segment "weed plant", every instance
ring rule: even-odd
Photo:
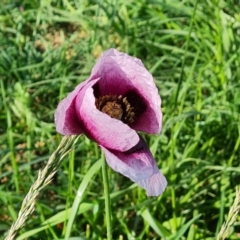
[[[61,137],[55,130],[53,115],[58,102],[79,83],[88,78],[92,67],[103,51],[111,47],[140,58],[153,75],[161,96],[164,117],[162,133],[158,136],[144,136],[159,166],[168,180],[168,188],[160,197],[148,198],[143,190],[121,175],[109,169],[112,210],[113,239],[178,240],[215,240],[222,226],[227,226],[229,239],[240,239],[240,219],[235,211],[234,220],[229,226],[223,224],[232,205],[239,209],[239,200],[234,203],[236,187],[240,181],[240,2],[236,0],[187,0],[183,1],[173,0],[108,0],[104,1],[88,0],[28,0],[18,1],[2,0],[0,10],[0,207],[0,239],[4,239],[12,223],[16,220],[22,201],[48,159],[60,143]],[[33,240],[46,239],[106,239],[106,224],[104,220],[104,205],[100,158],[101,154],[96,144],[85,137],[80,137],[71,153],[66,156],[52,182],[39,193],[35,210],[16,237],[17,240],[29,239]]]

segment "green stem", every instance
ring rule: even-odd
[[[104,156],[103,152],[102,154],[102,169],[103,181],[104,189],[105,207],[106,216],[107,232],[107,240],[112,240],[112,229],[111,212],[110,200],[109,187],[109,183],[108,179],[107,166]]]

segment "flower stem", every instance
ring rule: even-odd
[[[108,175],[107,170],[108,170],[107,167],[106,161],[104,157],[104,155],[102,152],[102,171],[103,181],[104,189],[105,207],[106,216],[107,232],[107,240],[112,240],[112,229],[111,212],[110,200],[109,187]]]

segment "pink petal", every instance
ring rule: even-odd
[[[82,92],[85,85],[86,85],[90,82],[92,82],[92,85],[96,83],[99,79],[99,78],[94,79],[92,75],[91,77],[78,85],[76,87],[72,92],[68,94],[66,98],[65,98],[59,103],[55,112],[55,123],[57,132],[58,132],[63,135],[75,135],[82,134],[83,132],[82,125],[78,118],[75,108],[75,102],[76,98],[80,91]]]
[[[159,133],[161,129],[162,119],[161,104],[161,100],[156,86],[151,75],[144,66],[142,62],[138,59],[121,52],[119,52],[115,49],[109,49],[108,51],[104,52],[102,56],[101,56],[93,69],[92,74],[96,77],[100,77],[99,86],[101,95],[109,94],[113,94],[122,95],[129,90],[135,89],[145,100],[147,107],[146,111],[138,121],[131,126],[136,130],[142,131],[148,133]]]
[[[146,179],[143,179],[137,182],[136,183],[141,187],[146,190],[147,197],[148,196],[158,196],[162,194],[166,188],[167,184],[166,178],[164,176],[161,172],[157,169],[153,174],[152,176]]]
[[[129,178],[147,191],[147,196],[157,196],[161,194],[165,189],[167,185],[167,181],[161,172],[160,172],[152,155],[144,141],[141,139],[137,146],[135,152],[126,153],[115,151],[110,150],[105,148],[106,147],[101,146],[105,154],[107,163],[113,170],[118,172]]]
[[[121,151],[127,151],[138,143],[139,137],[135,130],[131,129],[130,127],[119,120],[112,118],[106,114],[98,110],[95,105],[95,98],[92,86],[96,82],[91,80],[77,96],[75,106],[79,121],[81,122],[84,128],[84,133],[90,138],[91,138],[99,144],[107,148],[116,150]]]
[[[81,90],[86,83],[86,81],[77,86],[72,92],[68,94],[68,96],[61,101],[58,105],[55,114],[55,123],[57,132],[58,132],[63,135],[80,134],[83,132],[82,128],[75,111],[75,99],[80,90]]]

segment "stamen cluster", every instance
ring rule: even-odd
[[[125,123],[130,124],[136,121],[145,110],[145,105],[142,99],[133,91],[128,91],[125,96],[119,95],[120,96],[114,95],[106,95],[96,98],[96,102],[95,102],[97,109],[104,113],[108,114],[111,117],[120,120]]]

